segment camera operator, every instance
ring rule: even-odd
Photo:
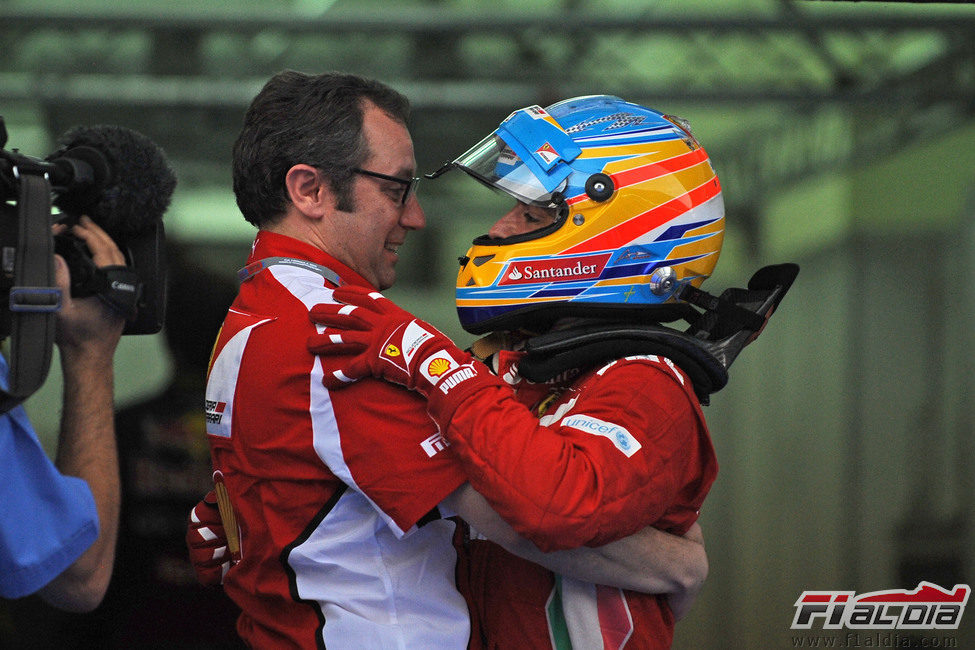
[[[61,307],[56,318],[56,338],[63,375],[63,401],[56,461],[53,465],[41,447],[21,405],[0,415],[0,498],[4,513],[0,520],[0,597],[17,598],[35,593],[55,607],[74,612],[90,612],[102,601],[111,575],[115,551],[120,503],[119,473],[113,418],[113,357],[125,325],[125,319],[98,297],[71,298],[69,268],[62,257],[55,255],[55,278],[61,293]],[[55,234],[69,232],[85,243],[97,268],[126,264],[125,257],[110,236],[86,216],[75,227],[55,226]],[[0,357],[0,383],[9,383],[8,363]]]

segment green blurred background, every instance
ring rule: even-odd
[[[706,409],[722,470],[701,516],[712,562],[709,580],[691,615],[678,625],[676,648],[777,648],[812,642],[824,632],[789,630],[801,591],[909,589],[925,579],[947,588],[973,580],[973,426],[971,399],[975,255],[975,6],[965,3],[756,0],[398,0],[274,0],[189,2],[0,0],[0,108],[10,136],[7,146],[40,157],[51,151],[58,135],[77,124],[116,123],[143,132],[164,147],[180,178],[165,224],[169,238],[187,247],[194,260],[229,278],[244,263],[254,232],[237,210],[230,187],[230,148],[247,104],[269,76],[282,69],[350,71],[379,78],[407,94],[415,105],[412,129],[421,171],[431,171],[484,136],[513,109],[583,94],[610,93],[689,119],[722,179],[728,212],[728,237],[710,291],[741,284],[762,264],[795,261],[803,270],[760,342],[744,352],[732,369],[731,382]],[[461,174],[419,186],[429,226],[407,240],[393,297],[466,344],[452,310],[456,258],[500,211],[497,199]],[[150,395],[168,382],[173,368],[160,335],[125,338],[115,361],[119,406]],[[26,405],[50,451],[55,443],[61,386],[56,371]],[[893,632],[890,638],[975,648],[973,613],[958,631]]]

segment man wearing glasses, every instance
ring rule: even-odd
[[[409,106],[404,96],[377,82],[345,74],[306,75],[288,70],[273,77],[250,105],[234,150],[234,188],[242,215],[259,229],[247,266],[240,271],[241,287],[214,347],[206,394],[207,430],[216,477],[226,488],[237,524],[229,526],[231,556],[237,561],[223,579],[226,592],[243,609],[237,630],[251,647],[408,648],[465,648],[470,640],[469,613],[455,582],[454,522],[444,517],[461,515],[482,531],[497,531],[509,548],[564,574],[621,587],[659,593],[698,588],[707,564],[700,545],[652,530],[605,547],[544,555],[517,538],[482,499],[451,500],[465,511],[451,512],[441,504],[459,490],[471,491],[464,472],[416,394],[386,382],[365,379],[335,394],[323,386],[321,361],[308,351],[307,340],[323,331],[308,318],[313,305],[332,301],[332,289],[343,284],[385,290],[394,283],[398,251],[409,231],[424,227],[426,217],[415,197],[415,158],[407,124]],[[214,538],[204,525],[189,533]]]

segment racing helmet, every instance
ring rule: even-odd
[[[606,94],[568,99],[544,108],[533,106],[514,111],[493,133],[430,177],[458,167],[477,180],[524,203],[555,209],[555,223],[531,232],[503,238],[478,236],[461,261],[456,287],[456,303],[461,325],[472,334],[521,328],[540,331],[562,316],[592,316],[664,322],[687,316],[690,307],[678,298],[683,285],[698,287],[713,272],[722,246],[724,230],[724,205],[718,177],[686,121]]]

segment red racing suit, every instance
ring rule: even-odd
[[[493,387],[469,394],[453,414],[446,434],[469,473],[469,480],[503,516],[533,514],[533,528],[514,527],[544,549],[603,544],[650,525],[680,535],[693,523],[717,473],[717,463],[701,409],[688,377],[666,358],[650,356],[621,359],[560,382],[534,384],[518,377],[519,352],[498,352],[498,375],[515,388],[518,404],[501,399]],[[664,596],[651,596],[559,577],[544,568],[517,557],[477,535],[463,542],[461,581],[465,585],[476,636],[488,650],[624,648],[628,650],[670,648],[675,621]],[[545,427],[560,434],[554,437],[545,435]],[[506,422],[503,430],[491,423]],[[478,451],[491,450],[490,459]]]
[[[383,381],[367,379],[332,394],[322,386],[320,361],[307,350],[306,339],[317,331],[307,313],[314,304],[331,301],[332,285],[307,260],[336,272],[345,283],[369,286],[360,276],[321,251],[291,238],[263,231],[257,237],[247,268],[264,268],[244,281],[218,336],[211,361],[206,394],[207,429],[214,469],[222,472],[239,520],[242,558],[225,576],[224,591],[243,609],[236,628],[243,639],[255,648],[465,648],[470,635],[468,609],[455,584],[454,522],[441,518],[422,524],[441,501],[467,479],[427,414],[421,396]]]

